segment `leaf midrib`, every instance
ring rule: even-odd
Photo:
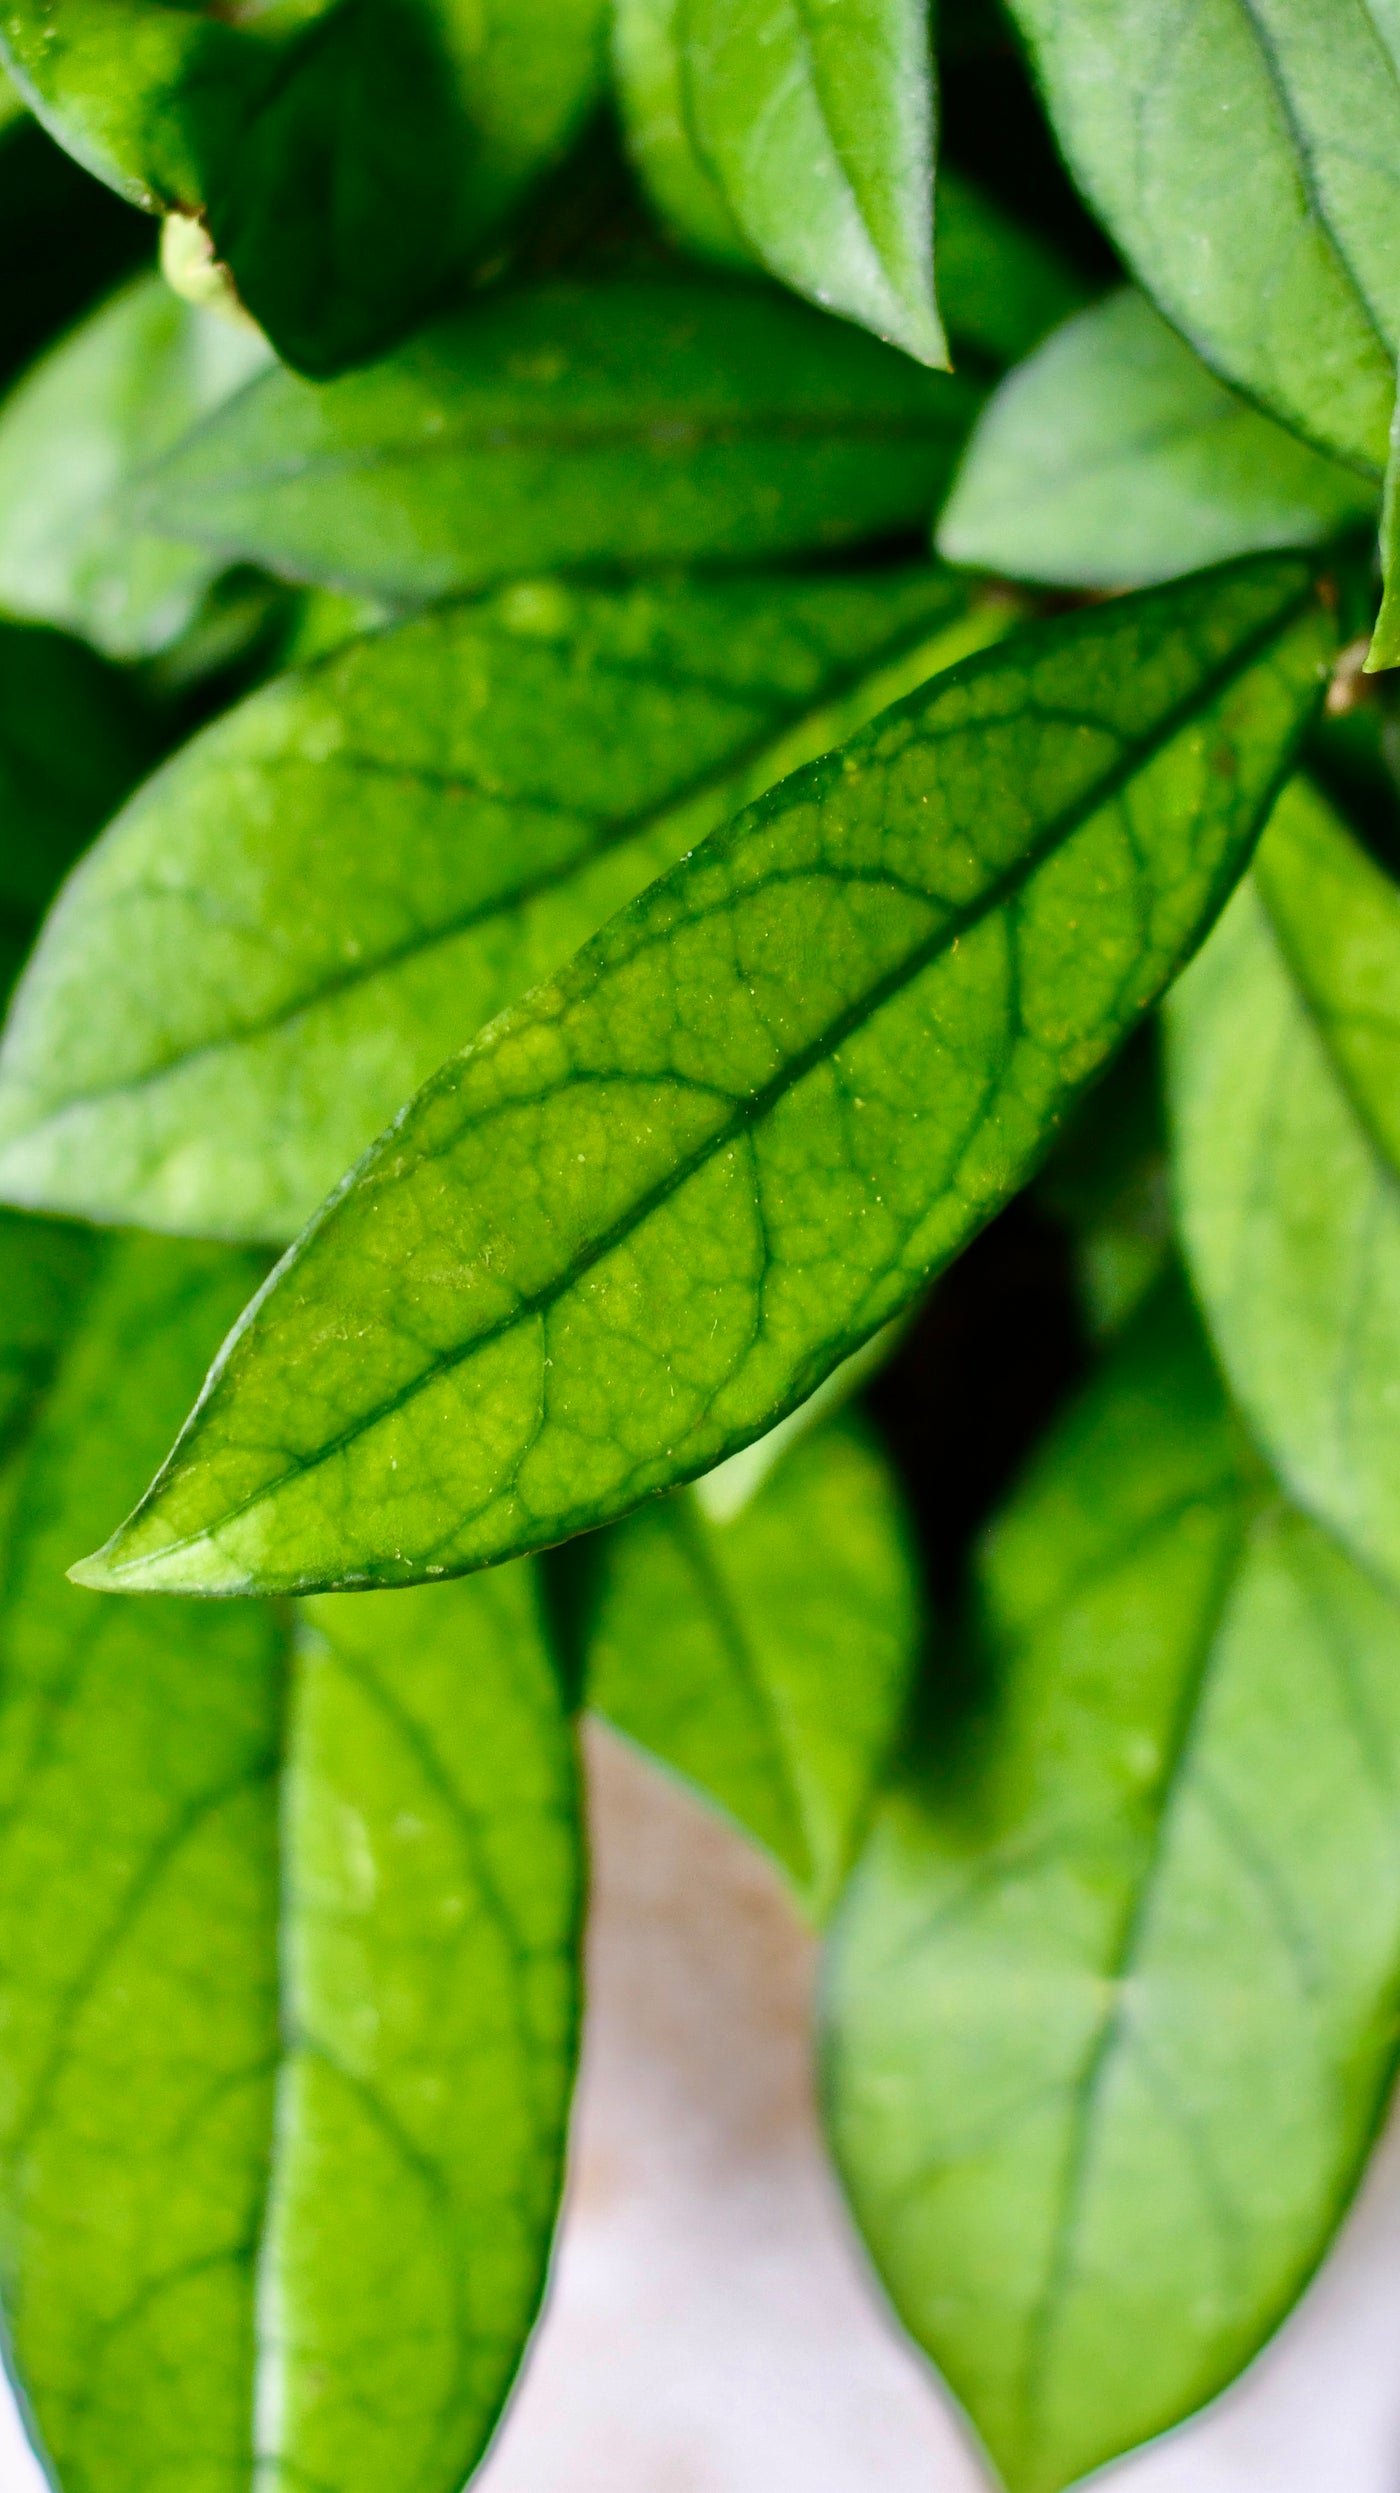
[[[1108,803],[1266,650],[1280,640],[1314,600],[1315,582],[1311,574],[1295,596],[1245,637],[1162,716],[1152,733],[1132,743],[1089,789],[1045,826],[1039,837],[968,906],[954,912],[802,1048],[761,1087],[734,1105],[730,1117],[665,1173],[560,1273],[532,1295],[522,1295],[511,1313],[462,1344],[437,1355],[417,1376],[314,1450],[232,1504],[210,1523],[109,1568],[114,1579],[199,1544],[343,1451],[492,1343],[549,1309],[720,1152],[762,1121],[780,1100],[976,924],[1006,903],[1053,853]],[[233,1339],[240,1340],[274,1286],[285,1286],[292,1270],[284,1261],[251,1301]],[[131,1524],[177,1474],[181,1452],[178,1444]],[[985,661],[980,653],[940,679],[945,688]],[[501,1032],[505,1016],[472,1045],[477,1048]],[[341,1189],[320,1218],[333,1217],[345,1198]],[[560,1085],[512,1104],[538,1104]],[[787,1409],[806,1397],[806,1385],[794,1390]],[[304,1248],[314,1243],[320,1222],[306,1233]],[[610,1078],[626,1080],[626,1069],[619,1067]],[[664,891],[669,875],[650,888]],[[186,1427],[197,1426],[201,1404]],[[708,1452],[705,1467],[720,1458]],[[465,1059],[449,1060],[454,1072]]]

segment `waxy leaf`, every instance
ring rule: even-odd
[[[750,271],[761,264],[759,249],[744,235],[718,175],[697,144],[685,51],[686,0],[614,0],[613,61],[628,150],[655,207],[675,236],[689,249],[721,265]]]
[[[928,0],[858,0],[858,5],[813,10],[791,0],[628,0],[618,34],[622,90],[640,163],[672,221],[704,249],[734,258],[734,235],[767,268],[822,307],[845,314],[927,364],[947,365],[947,350],[933,294],[934,95]]]
[[[144,1505],[82,1577],[101,1586],[219,1591],[408,1582],[555,1543],[698,1474],[770,1427],[908,1302],[1025,1179],[1065,1109],[1198,943],[1242,865],[1315,700],[1334,631],[1304,562],[1257,557],[1169,589],[1057,620],[951,669],[760,800],[622,911],[556,980],[510,1010],[424,1087],[305,1234],[224,1350],[194,1419]]]
[[[28,1352],[44,1407],[3,1477],[0,1747],[0,2274],[12,2360],[57,2481],[95,2493],[331,2483],[344,2493],[455,2493],[491,2432],[539,2301],[556,2201],[574,2042],[578,1870],[571,1748],[528,1568],[393,1601],[320,1603],[297,1619],[273,1605],[128,1605],[86,1599],[63,1581],[66,1558],[147,1464],[257,1267],[231,1252],[12,1221],[0,1228],[0,1377],[15,1347]]]
[[[107,1219],[285,1243],[393,1114],[451,1052],[520,993],[557,969],[613,912],[752,796],[1004,625],[1009,609],[970,603],[948,573],[906,570],[599,590],[524,584],[481,606],[445,610],[355,644],[262,690],[187,746],[127,808],[54,915],[0,1057],[0,1190],[16,1201]]]
[[[1281,801],[1252,875],[1173,1002],[1169,1025],[1180,1224],[1194,1276],[1231,1384],[1270,1460],[1295,1497],[1400,1585],[1400,1468],[1396,1459],[1400,1366],[1400,891],[1358,846],[1320,797],[1297,781]]]
[[[1349,468],[1321,455],[1221,385],[1140,294],[1126,290],[1077,315],[1004,382],[979,421],[938,528],[938,548],[949,560],[1024,579],[1102,588],[1143,585],[1250,549],[1319,543],[1375,514],[1375,487]]]
[[[216,9],[175,0],[4,0],[0,41],[22,92],[54,136],[94,173],[141,207],[202,217],[247,306],[289,362],[322,375],[380,352],[418,324],[466,255],[563,147],[597,94],[603,68],[602,0],[287,0]]]
[[[723,1522],[707,1510],[700,1484],[642,1509],[598,1538],[585,1653],[588,1702],[620,1729],[717,1803],[774,1856],[814,1919],[825,1919],[840,1889],[905,1702],[918,1644],[920,1593],[897,1486],[887,1462],[865,1430],[847,1419],[827,1423],[783,1456],[749,1502]]]
[[[757,249],[746,239],[714,170],[697,145],[682,39],[685,0],[617,0],[614,16],[615,63],[628,147],[659,214],[690,250],[729,268],[754,269],[762,263]],[[1084,300],[1084,287],[1036,234],[1016,223],[985,194],[944,165],[937,171],[935,220],[939,305],[950,339],[1003,363],[1015,361]]]
[[[1400,264],[1392,240],[1400,210],[1400,19],[1380,0],[1187,0],[1165,12],[1157,0],[1010,0],[1031,46],[1057,134],[1073,169],[1142,283],[1209,365],[1317,444],[1377,475],[1384,467],[1400,337]]]
[[[853,2208],[897,2310],[967,2408],[1012,2493],[1050,2493],[1182,2418],[1230,2381],[1308,2282],[1355,2188],[1391,2086],[1400,1925],[1400,1612],[1369,1576],[1254,1474],[1184,1299],[1173,1290],[1146,1309],[1085,1399],[1057,1429],[988,1539],[981,1565],[980,1673],[965,1718],[944,1723],[883,1811],[837,1927],[827,1995],[826,2090],[831,2134]]]
[[[268,349],[256,332],[181,302],[157,276],[133,280],[47,354],[0,408],[0,602],[14,614],[70,627],[116,658],[140,657],[162,648],[183,629],[218,565],[204,551],[145,534],[135,516],[130,497],[143,468],[268,361]]]
[[[651,565],[692,559],[757,561],[777,553],[834,548],[926,521],[980,398],[969,382],[924,372],[858,332],[764,289],[673,280],[551,285],[487,295],[371,369],[317,389],[285,372],[270,373],[192,434],[159,470],[148,501],[152,526],[294,577],[409,602],[524,573],[594,562]]]

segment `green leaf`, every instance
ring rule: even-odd
[[[1185,0],[1168,14],[1153,0],[1010,0],[1034,56],[1058,138],[1077,177],[1142,283],[1207,363],[1309,439],[1376,475],[1383,470],[1400,344],[1400,264],[1390,241],[1400,212],[1400,22],[1367,0]]]
[[[121,677],[80,644],[58,633],[0,621],[0,993],[6,993],[32,939],[40,917],[69,866],[149,764],[153,754],[152,724]]]
[[[623,0],[616,54],[623,103],[638,164],[670,222],[705,253],[733,262],[747,253],[812,301],[857,321],[926,364],[947,367],[947,349],[933,293],[934,74],[927,6],[920,0],[859,0],[840,9],[809,9],[791,0]]]
[[[1080,1296],[1090,1332],[1101,1340],[1116,1332],[1136,1311],[1173,1261],[1165,1112],[1158,1029],[1155,1022],[1143,1024],[1101,1082],[1079,1103],[1039,1182],[1038,1197],[1070,1232]]]
[[[465,257],[563,148],[599,92],[605,10],[595,0],[425,0],[282,0],[219,11],[178,0],[4,0],[0,37],[21,90],[54,136],[94,173],[141,207],[203,217],[245,303],[289,362],[323,375],[382,351],[420,322]]]
[[[478,1027],[562,964],[608,916],[747,800],[1006,624],[1007,608],[971,609],[960,583],[931,568],[603,591],[523,584],[485,606],[442,610],[266,687],[183,750],[118,819],[53,918],[0,1055],[0,1187],[14,1201],[106,1219],[285,1243],[409,1095]]]
[[[657,211],[685,246],[722,266],[752,271],[761,265],[760,254],[746,238],[715,173],[698,147],[681,50],[685,0],[615,0],[614,61],[628,147]],[[1013,221],[983,191],[943,165],[935,179],[938,292],[944,322],[955,345],[965,345],[999,363],[1015,362],[1085,299],[1085,288],[1037,235]]]
[[[1241,867],[1316,699],[1333,632],[1304,562],[1258,558],[1164,591],[1058,619],[950,670],[750,808],[621,912],[557,979],[505,1014],[426,1085],[305,1234],[227,1347],[188,1431],[147,1501],[83,1578],[110,1587],[222,1590],[407,1582],[554,1543],[697,1475],[771,1426],[915,1295],[1025,1179],[1065,1110],[1198,942]]]
[[[965,2404],[1012,2493],[1051,2493],[1194,2410],[1236,2375],[1295,2300],[1322,2255],[1358,2180],[1391,2086],[1400,1923],[1400,1613],[1367,1575],[1252,1474],[1183,1296],[1173,1289],[1146,1310],[1087,1396],[1055,1432],[984,1548],[977,1686],[964,1720],[947,1722],[884,1809],[837,1928],[827,1987],[826,2091],[832,2139],[855,2212],[898,2312]]]
[[[595,562],[652,565],[696,558],[728,561],[831,548],[922,524],[945,481],[980,396],[968,382],[926,374],[859,333],[761,289],[677,280],[548,285],[485,296],[381,364],[318,389],[283,371],[267,375],[191,436],[158,471],[148,505],[152,526],[300,579],[406,601],[433,598],[517,574]]]
[[[587,1698],[609,1721],[717,1803],[774,1856],[814,1920],[824,1920],[839,1893],[903,1708],[917,1649],[921,1605],[913,1555],[892,1470],[865,1429],[846,1418],[828,1423],[783,1456],[749,1502],[723,1520],[707,1510],[703,1483],[643,1508],[598,1539],[586,1642]]]
[[[1400,666],[1400,400],[1397,409],[1392,421],[1390,452],[1386,468],[1380,535],[1383,593],[1370,648],[1365,661],[1365,672],[1374,673]]]
[[[759,254],[743,233],[716,174],[697,147],[683,53],[684,0],[614,0],[613,62],[627,148],[656,210],[685,246],[722,266],[752,271],[761,264]]]
[[[1024,579],[1102,588],[1143,585],[1234,554],[1268,547],[1319,543],[1375,514],[1375,488],[1349,469],[1319,454],[1219,384],[1141,295],[1126,290],[1077,315],[1003,383],[979,422],[938,527],[938,546],[947,559]]]
[[[35,1273],[52,1303],[30,1327],[52,1372],[46,1403],[1,1501],[0,1722],[0,2264],[10,2348],[39,2438],[59,2481],[97,2493],[331,2483],[342,2493],[455,2493],[491,2431],[538,2304],[555,2206],[574,2041],[577,1844],[570,1745],[528,1568],[391,1602],[318,1602],[299,1623],[274,1605],[121,1605],[85,1598],[63,1581],[64,1562],[143,1472],[258,1267],[230,1252],[7,1221],[0,1233],[4,1357]]]
[[[1178,1202],[1183,1234],[1197,1286],[1233,1389],[1271,1461],[1294,1495],[1362,1555],[1400,1584],[1400,1480],[1395,1461],[1395,1409],[1400,1360],[1400,894],[1320,798],[1300,781],[1280,803],[1256,868],[1174,1002],[1169,1020]]]
[[[71,628],[117,659],[141,657],[163,648],[184,629],[219,564],[202,551],[145,534],[134,516],[130,494],[144,467],[267,362],[267,348],[256,332],[184,305],[156,275],[133,280],[41,360],[0,409],[0,601],[14,614]]]

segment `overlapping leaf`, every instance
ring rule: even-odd
[[[146,535],[134,517],[129,497],[142,468],[268,360],[258,333],[184,304],[155,275],[135,279],[40,361],[0,410],[0,600],[12,613],[72,628],[118,659],[143,656],[164,646],[186,624],[216,565],[204,551]]]
[[[703,1471],[769,1427],[903,1306],[1024,1180],[1064,1111],[1198,942],[1242,865],[1315,701],[1333,630],[1306,563],[1265,557],[1022,633],[896,704],[837,752],[790,777],[620,913],[557,979],[505,1014],[422,1090],[305,1235],[225,1351],[190,1427],[143,1507],[83,1576],[107,1587],[226,1590],[404,1582],[475,1566],[564,1538]]]
[[[857,2216],[901,2317],[946,2373],[1014,2493],[1051,2493],[1198,2407],[1246,2363],[1307,2282],[1354,2189],[1391,2083],[1400,1970],[1400,1614],[1373,1579],[1255,1475],[1184,1301],[1173,1293],[1146,1310],[1082,1405],[1060,1426],[991,1535],[982,1560],[982,1678],[965,1720],[945,1727],[883,1813],[839,1926],[828,1987],[827,2095],[833,2140]]]
[[[1221,385],[1139,294],[1123,291],[1075,317],[1003,383],[978,424],[938,529],[938,546],[948,559],[1026,579],[1101,588],[1142,585],[1255,548],[1319,543],[1375,515],[1376,489],[1354,471],[1316,452]]]
[[[569,1741],[528,1569],[384,1603],[320,1602],[297,1622],[273,1606],[103,1604],[65,1585],[66,1558],[143,1471],[257,1268],[230,1251],[137,1239],[104,1245],[90,1232],[10,1219],[0,1231],[5,1441],[0,1731],[0,2190],[3,2292],[12,2357],[58,2481],[108,2493],[174,2480],[197,2489],[332,2482],[345,2493],[455,2493],[491,2431],[539,2300],[557,2191],[574,2038],[577,1848]]]
[[[1170,1018],[1178,1190],[1183,1233],[1198,1287],[1232,1386],[1273,1463],[1298,1498],[1364,1556],[1400,1583],[1400,1479],[1395,1458],[1400,1363],[1400,894],[1320,798],[1299,781],[1282,799],[1253,874],[1173,1002]]]
[[[718,1803],[775,1856],[814,1918],[824,1918],[838,1893],[904,1704],[917,1647],[920,1601],[912,1554],[893,1476],[868,1433],[848,1419],[821,1427],[782,1457],[748,1503],[720,1520],[696,1487],[644,1508],[598,1539],[585,1645],[588,1701],[615,1725]]]
[[[318,389],[285,372],[269,374],[192,434],[162,467],[148,501],[152,526],[295,577],[412,602],[564,565],[746,559],[841,546],[925,522],[980,398],[969,382],[927,373],[854,330],[762,289],[674,280],[543,286],[488,295],[378,365]]]
[[[714,255],[734,259],[745,250],[811,300],[855,319],[926,363],[946,365],[947,351],[933,293],[933,181],[935,118],[929,15],[925,0],[861,0],[858,7],[813,10],[791,0],[628,0],[619,20],[618,59],[623,97],[640,166],[677,229]]]
[[[1075,172],[1148,292],[1211,366],[1316,443],[1378,476],[1385,462],[1400,337],[1400,268],[1391,241],[1400,207],[1400,22],[1388,0],[1249,0],[1187,0],[1167,11],[1155,0],[1011,0],[1032,47],[1057,134]]]
[[[7,62],[45,125],[80,161],[139,206],[203,216],[245,302],[289,362],[323,375],[379,352],[417,325],[466,254],[561,148],[596,95],[602,72],[603,10],[594,0],[386,0],[282,0],[232,9],[182,5],[182,0],[5,0],[0,27]]]
[[[17,1006],[0,1064],[0,1191],[29,1204],[210,1234],[286,1241],[407,1097],[479,1026],[557,967],[616,909],[753,794],[1001,627],[1008,608],[974,607],[946,572],[907,569],[602,591],[533,584],[372,637],[264,689],[186,748],[134,801],[64,898]]]

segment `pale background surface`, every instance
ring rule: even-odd
[[[985,2493],[987,2482],[927,2370],[884,2318],[820,2156],[805,2067],[811,1951],[772,1878],[747,1846],[605,1734],[590,1734],[596,1817],[591,2019],[568,2209],[548,2316],[496,2448],[477,2484],[485,2493]],[[1393,2134],[1339,2248],[1300,2311],[1242,2385],[1203,2420],[1099,2480],[1110,2493],[1400,2493],[1400,2134]],[[9,2407],[0,2407],[0,2485],[5,2493],[39,2493],[40,2480]]]

